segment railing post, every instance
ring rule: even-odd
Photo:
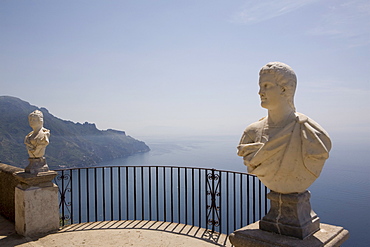
[[[207,196],[210,196],[210,205],[207,205],[207,224],[212,226],[212,233],[215,232],[215,227],[220,225],[220,215],[218,211],[220,210],[220,206],[217,202],[217,197],[219,197],[221,192],[219,190],[221,177],[217,174],[215,173],[215,169],[212,169],[210,173],[207,174]]]
[[[67,197],[67,192],[71,193],[71,175],[70,177],[71,170],[69,170],[69,174],[65,173],[67,172],[63,170],[53,179],[55,183],[59,184],[58,188],[60,200],[59,202],[60,218],[60,224],[61,226],[65,226],[69,221],[71,224],[71,211],[70,207],[72,202],[67,200],[69,197],[71,201],[71,196]],[[59,180],[62,182],[58,183],[58,181]]]

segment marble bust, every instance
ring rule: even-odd
[[[44,157],[46,147],[49,143],[49,141],[50,131],[43,127],[43,115],[41,111],[37,110],[33,111],[35,112],[30,113],[28,118],[30,126],[33,130],[28,134],[26,136],[24,141],[30,158],[39,158]]]
[[[297,80],[294,71],[286,64],[279,62],[271,62],[262,67],[259,74],[259,93],[262,107],[267,109],[268,115],[256,122],[249,125],[245,130],[238,146],[238,155],[243,157],[244,163],[247,167],[249,173],[254,174],[271,190],[282,194],[297,193],[304,192],[318,177],[326,160],[329,156],[329,152],[331,148],[331,142],[327,133],[321,126],[311,119],[303,114],[296,112],[294,104],[294,96]]]
[[[25,172],[33,173],[44,172],[49,170],[44,157],[45,153],[46,147],[49,143],[50,131],[43,127],[43,114],[40,110],[36,110],[29,114],[28,118],[30,127],[34,130],[25,136],[24,143],[28,152],[30,164],[25,168]]]

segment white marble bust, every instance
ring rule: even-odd
[[[30,113],[28,118],[30,126],[33,130],[28,134],[26,136],[24,142],[25,144],[30,158],[34,159],[35,158],[40,158],[44,157],[46,147],[49,143],[50,131],[47,129],[43,127],[43,115],[41,111],[37,110],[33,111],[35,112]]]
[[[257,175],[260,180],[271,190],[283,194],[304,192],[318,177],[326,160],[329,156],[329,152],[331,148],[331,142],[327,133],[321,126],[311,119],[303,114],[296,112],[293,100],[297,82],[295,72],[287,65],[280,62],[272,62],[265,65],[260,71],[259,85],[260,87],[259,93],[261,100],[261,107],[268,109],[268,115],[256,122],[248,126],[244,132],[238,146],[238,155],[243,157],[244,163],[248,168],[249,173]]]

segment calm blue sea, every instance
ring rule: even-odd
[[[350,145],[344,140],[333,140],[333,147],[330,153],[330,157],[327,161],[321,175],[309,189],[312,195],[311,202],[313,210],[319,215],[322,223],[342,226],[346,229],[350,231],[350,239],[342,246],[370,246],[370,234],[367,233],[370,228],[370,216],[369,212],[370,194],[369,190],[370,186],[370,156],[369,143],[363,143],[355,142]],[[105,166],[148,165],[159,165],[213,168],[225,170],[246,172],[246,168],[243,164],[242,159],[236,155],[236,146],[239,140],[239,136],[222,136],[220,137],[211,137],[159,138],[142,138],[151,148],[150,152],[120,159],[100,164]]]

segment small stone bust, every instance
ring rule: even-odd
[[[25,138],[24,142],[29,155],[29,159],[30,163],[26,168],[26,172],[35,173],[47,171],[49,170],[44,157],[46,147],[49,143],[50,131],[43,127],[43,115],[41,111],[35,110],[34,112],[30,113],[28,118],[30,127],[33,129]]]
[[[34,130],[27,135],[26,136],[24,141],[30,158],[39,158],[44,157],[46,147],[49,143],[50,131],[47,129],[43,127],[43,115],[41,111],[37,110],[33,111],[35,112],[30,113],[28,118],[30,127]]]
[[[238,148],[238,155],[243,157],[244,163],[248,168],[248,172],[257,176],[270,190],[284,194],[304,192],[318,177],[326,160],[329,156],[329,152],[331,148],[331,142],[328,134],[321,126],[311,119],[303,114],[296,112],[294,104],[294,96],[297,80],[294,71],[286,64],[279,62],[267,63],[260,71],[259,84],[260,89],[259,92],[262,107],[268,109],[268,115],[247,127],[242,136]]]

